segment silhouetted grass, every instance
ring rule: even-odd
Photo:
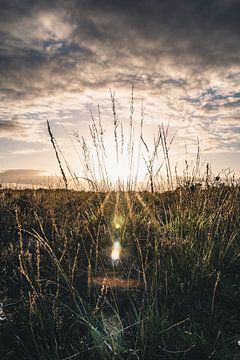
[[[240,254],[239,250],[240,234],[240,188],[237,179],[213,177],[207,164],[206,172],[202,177],[199,170],[200,158],[198,150],[195,166],[191,173],[187,162],[183,176],[179,176],[176,170],[174,179],[168,155],[173,138],[168,142],[168,128],[159,126],[151,147],[144,138],[143,129],[144,110],[141,116],[139,138],[134,137],[133,119],[134,115],[134,95],[132,90],[130,105],[128,137],[118,116],[114,93],[111,93],[116,162],[124,161],[124,152],[128,154],[127,160],[129,172],[124,183],[119,176],[116,181],[112,181],[106,165],[107,152],[101,113],[98,106],[98,119],[93,116],[90,131],[94,154],[85,139],[75,134],[76,141],[81,145],[84,177],[92,191],[74,191],[69,189],[68,180],[63,167],[64,162],[77,188],[81,188],[81,182],[67,164],[48,123],[48,130],[64,182],[65,190],[0,190],[0,258],[1,262],[0,313],[0,359],[51,359],[136,359],[239,360],[240,316],[239,308],[240,298]],[[145,191],[141,190],[137,180],[141,155],[146,166]],[[112,261],[111,256],[112,245],[115,241],[121,245],[120,260]],[[165,167],[167,191],[163,191],[161,168]]]
[[[238,284],[240,273],[239,253],[240,203],[239,186],[215,184],[205,189],[183,187],[171,192],[161,193],[139,192],[112,192],[108,193],[35,190],[18,191],[10,190],[1,192],[1,298],[4,314],[0,329],[2,338],[1,357],[5,359],[62,359],[70,357],[96,359],[135,359],[237,359],[237,342],[240,330],[239,307],[240,293]],[[92,285],[94,276],[103,277],[114,273],[115,277],[135,279],[139,286],[131,288]],[[114,236],[120,238],[123,247],[121,262],[113,266],[109,256]],[[120,230],[114,226],[114,216],[122,219]]]

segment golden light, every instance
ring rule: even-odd
[[[111,257],[113,261],[118,261],[120,259],[121,247],[120,242],[118,241],[114,241],[111,254]]]
[[[119,215],[115,215],[112,222],[113,227],[117,230],[120,230],[124,223],[124,219],[123,217]]]
[[[117,161],[114,155],[109,154],[107,159],[106,160],[106,169],[109,177],[112,182],[115,183],[119,181],[122,183],[126,184],[129,176],[129,163],[128,165],[129,160],[127,155],[120,157],[122,158],[118,161]]]

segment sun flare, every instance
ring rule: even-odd
[[[126,183],[129,177],[129,168],[128,161],[127,157],[124,158],[117,162],[116,159],[112,159],[110,156],[109,158],[106,162],[106,167],[108,174],[108,175],[112,182],[114,182],[114,183],[118,181]]]
[[[112,261],[116,261],[120,260],[121,246],[119,241],[114,241],[111,254]]]

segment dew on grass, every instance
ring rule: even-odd
[[[0,303],[0,321],[2,321],[6,320],[6,316],[3,309],[3,303]]]

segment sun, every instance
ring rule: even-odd
[[[116,183],[119,181],[122,183],[127,183],[128,180],[130,175],[130,169],[127,157],[123,158],[122,158],[118,161],[111,156],[106,161],[106,168],[109,179],[110,177],[111,182]]]
[[[93,125],[90,126],[90,134],[86,135],[86,139],[82,136],[82,147],[83,153],[82,160],[84,177],[92,180],[101,187],[107,185],[108,188],[116,188],[127,189],[134,188],[138,184],[143,182],[148,171],[146,158],[148,161],[149,155],[144,154],[146,151],[142,143],[142,125],[137,122],[130,126],[128,120],[120,122],[116,125],[107,121],[103,125],[100,121],[99,124],[93,116]]]

